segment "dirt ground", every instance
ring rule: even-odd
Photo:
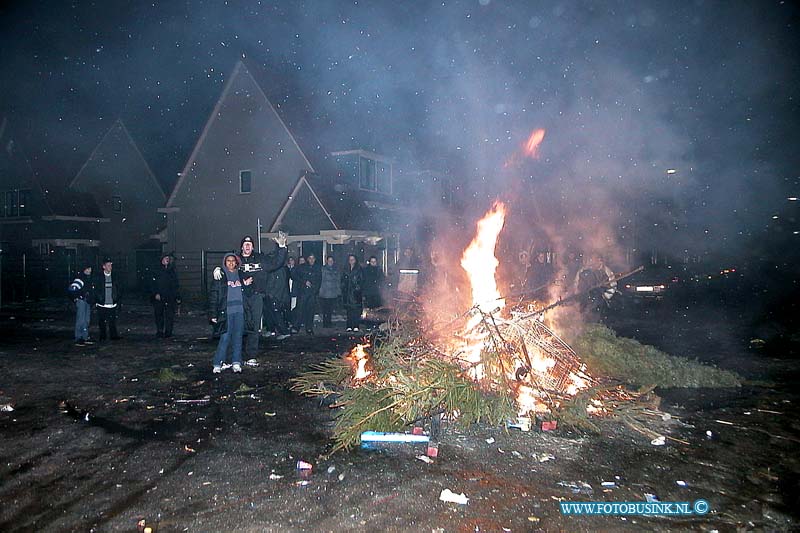
[[[148,306],[128,305],[120,319],[124,339],[85,347],[72,346],[72,312],[60,304],[4,308],[0,314],[0,404],[12,403],[14,410],[0,414],[0,531],[136,531],[136,521],[143,518],[160,531],[635,531],[790,530],[797,527],[800,487],[798,394],[792,386],[798,374],[795,361],[748,348],[747,332],[716,338],[702,312],[671,312],[657,321],[640,312],[619,321],[617,329],[660,345],[671,338],[688,354],[735,368],[751,380],[740,390],[661,390],[662,408],[675,417],[662,425],[676,440],[660,446],[612,421],[600,421],[601,435],[580,435],[562,431],[524,433],[492,427],[475,427],[464,433],[448,427],[437,460],[431,465],[415,458],[425,450],[410,448],[340,453],[323,462],[319,458],[329,444],[330,409],[289,391],[288,380],[310,364],[345,352],[357,339],[338,330],[320,330],[316,336],[298,335],[279,343],[267,340],[257,358],[259,366],[213,376],[210,362],[215,345],[201,313],[179,316],[174,338],[156,340]],[[644,501],[646,493],[665,501],[709,501],[710,513],[691,517],[581,517],[561,515],[559,501]],[[438,501],[444,487],[470,498],[467,506]],[[295,465],[299,459],[314,464],[310,475],[300,475]],[[659,322],[658,331],[643,324]],[[203,404],[178,402],[207,399]]]

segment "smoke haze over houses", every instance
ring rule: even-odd
[[[601,223],[624,232],[632,227],[672,253],[690,252],[732,257],[753,252],[752,243],[788,238],[799,229],[796,203],[786,199],[799,195],[798,104],[794,91],[798,74],[798,8],[789,2],[690,2],[673,5],[653,2],[509,2],[478,0],[433,2],[245,2],[82,3],[10,2],[0,9],[3,44],[0,112],[9,118],[37,173],[72,177],[114,120],[122,118],[166,191],[170,191],[233,67],[242,57],[312,162],[325,161],[331,151],[364,148],[393,157],[403,168],[447,170],[461,182],[472,215],[486,210],[494,197],[512,191],[534,191],[540,214],[553,227],[581,235]],[[538,158],[504,170],[504,163],[537,127],[547,130]]]

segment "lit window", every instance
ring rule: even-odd
[[[240,193],[250,193],[252,190],[252,172],[249,170],[242,170],[239,175],[240,179]]]

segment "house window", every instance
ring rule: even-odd
[[[25,190],[23,189],[18,191],[18,200],[19,216],[26,216],[30,214],[30,190]]]
[[[118,213],[122,211],[122,200],[120,196],[112,196],[112,209],[114,212],[118,212]]]
[[[377,188],[378,192],[386,194],[392,194],[392,167],[390,163],[378,161],[376,162],[377,172]]]
[[[14,217],[18,216],[18,191],[14,190],[6,191],[4,195],[5,199],[4,206],[5,216],[10,217]]]
[[[360,159],[360,178],[359,185],[361,189],[371,191],[377,191],[377,175],[376,161],[362,157]]]
[[[239,175],[240,181],[240,193],[250,193],[252,190],[252,172],[249,170],[242,170]]]

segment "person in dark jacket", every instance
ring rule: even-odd
[[[277,340],[283,340],[289,336],[290,330],[287,321],[290,302],[289,287],[289,268],[285,265],[280,268],[268,273],[267,276],[267,282],[265,304],[265,320],[271,331],[274,331]]]
[[[179,282],[171,254],[166,254],[161,257],[159,269],[154,273],[152,284],[152,301],[157,332],[156,337],[171,337],[173,333],[174,318],[177,306],[180,305]]]
[[[111,258],[104,258],[102,264],[102,270],[93,282],[94,299],[95,305],[98,311],[99,341],[104,341],[107,337],[107,330],[112,340],[117,340],[121,338],[118,333],[117,326],[117,315],[122,293],[123,293],[121,285],[118,280],[112,276],[113,264]]]
[[[362,270],[355,255],[348,255],[348,263],[341,275],[341,284],[342,300],[346,313],[346,325],[347,331],[359,331],[359,327],[362,310],[362,291],[363,275]]]
[[[87,344],[92,344],[89,340],[88,332],[91,318],[91,309],[93,301],[92,282],[91,276],[92,272],[92,265],[86,265],[75,277],[69,287],[68,292],[75,304],[76,308],[76,318],[74,335],[75,337],[75,344],[81,346]]]
[[[236,254],[227,253],[223,262],[224,267],[222,279],[214,279],[208,303],[208,318],[214,329],[214,334],[220,338],[213,360],[213,373],[220,373],[222,369],[222,364],[226,361],[229,344],[232,348],[232,355],[231,359],[234,373],[242,372],[242,340],[246,322],[252,319],[249,309],[244,304],[244,289],[254,282],[253,276],[243,277],[240,268],[240,260]]]
[[[340,273],[338,269],[335,265],[334,257],[328,256],[326,260],[326,265],[322,267],[322,275],[319,295],[321,308],[322,308],[323,327],[330,328],[332,325],[332,316],[333,310],[338,299],[341,294],[341,284]]]
[[[249,312],[252,319],[245,324],[246,343],[244,347],[245,352],[248,357],[255,357],[258,351],[266,290],[267,280],[267,274],[283,266],[286,260],[287,248],[286,250],[287,236],[284,232],[280,232],[274,239],[278,246],[277,250],[266,254],[254,251],[254,239],[247,234],[241,241],[240,269],[243,275],[243,279],[251,278],[253,282],[249,283],[244,293],[245,295],[244,305],[249,308]],[[214,272],[214,279],[221,277],[221,271],[218,267]]]
[[[302,313],[302,319],[305,329],[308,334],[313,334],[313,321],[317,306],[317,300],[321,283],[322,273],[320,265],[316,263],[316,258],[314,254],[309,254],[306,258],[306,263],[297,267],[296,277],[300,292],[299,300],[300,300],[299,306]]]
[[[363,270],[363,283],[362,290],[364,298],[365,307],[369,309],[373,309],[382,307],[382,300],[381,293],[384,282],[384,274],[382,270],[378,265],[377,258],[373,256],[370,257],[366,266]]]

